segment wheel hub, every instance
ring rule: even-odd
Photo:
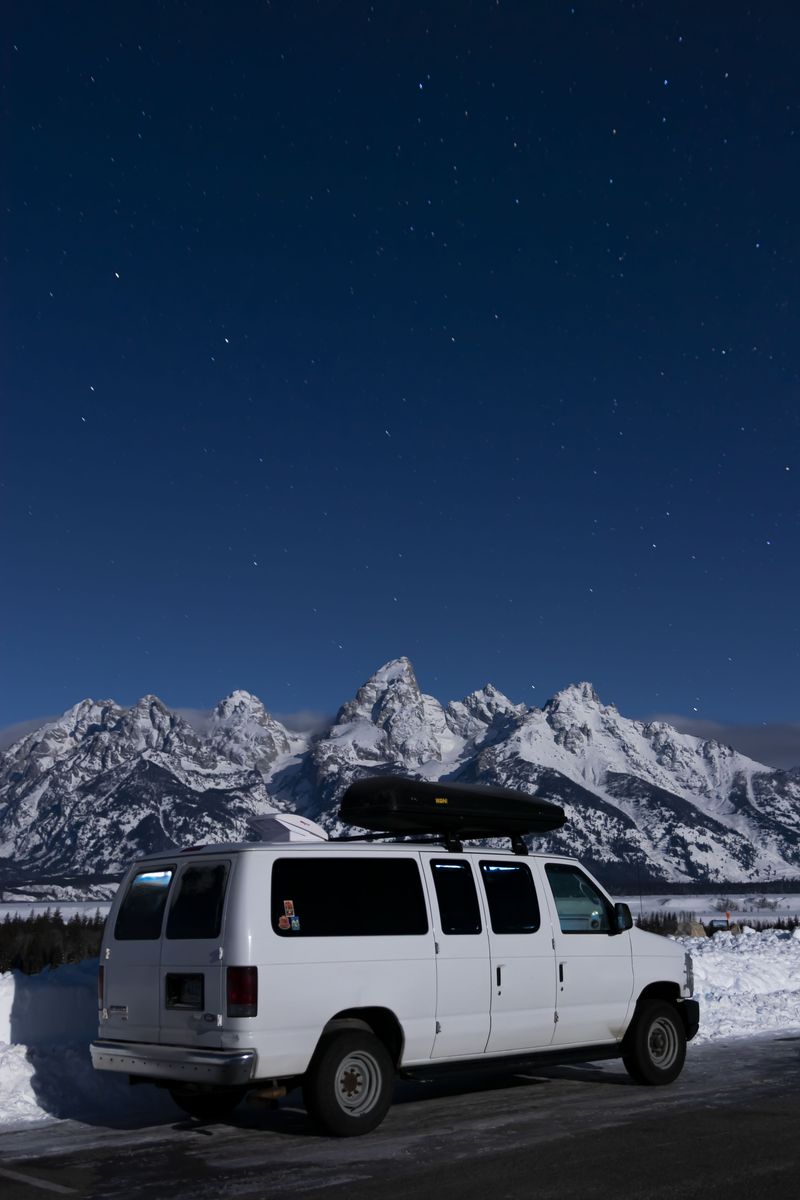
[[[651,1060],[654,1064],[663,1069],[670,1068],[678,1055],[678,1040],[674,1029],[670,1023],[661,1017],[652,1024],[647,1042]]]
[[[348,1068],[343,1074],[341,1080],[341,1086],[344,1094],[349,1098],[357,1096],[361,1090],[362,1084],[362,1080],[359,1072],[354,1068]]]
[[[352,1116],[359,1116],[370,1111],[378,1100],[381,1089],[381,1072],[377,1060],[366,1050],[356,1050],[345,1057],[340,1063],[336,1073],[336,1097],[339,1107]]]

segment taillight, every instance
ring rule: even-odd
[[[104,1006],[104,981],[105,967],[102,963],[98,969],[97,987],[98,991],[98,1008],[102,1010]]]
[[[258,972],[256,966],[247,966],[243,967],[229,966],[227,970],[227,1016],[232,1017],[252,1017],[257,1015],[258,991]]]

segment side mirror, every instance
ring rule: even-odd
[[[633,919],[628,905],[619,901],[614,907],[615,921],[615,932],[620,933],[633,927]]]

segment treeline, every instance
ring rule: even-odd
[[[16,970],[26,974],[34,974],[46,968],[81,961],[99,956],[105,919],[98,910],[94,915],[78,914],[65,921],[59,910],[48,910],[42,913],[25,917],[8,914],[0,925],[0,972]],[[674,934],[696,920],[695,914],[687,911],[658,911],[636,917],[636,925],[643,930],[663,935]],[[748,926],[759,932],[771,929],[790,931],[800,927],[800,919],[795,916],[763,920],[745,919]],[[720,930],[706,923],[705,930],[708,936]],[[733,912],[731,924],[736,923]]]
[[[637,917],[635,922],[636,926],[646,931],[666,936],[687,931],[690,923],[698,921],[694,913],[683,911],[660,911],[650,913]],[[746,917],[741,922],[757,932],[762,932],[770,929],[791,931],[800,926],[800,920],[794,916],[756,921]],[[708,937],[721,931],[721,927],[703,923],[703,927]],[[736,918],[736,914],[731,912],[731,926],[741,927]]]
[[[679,925],[686,926],[696,920],[695,914],[684,911],[661,911],[640,915],[635,920],[636,926],[647,932],[655,933],[664,936],[676,933]]]
[[[639,881],[629,875],[626,879],[626,887],[615,886],[613,891],[617,893],[651,895],[703,895],[723,893],[734,895],[800,893],[800,877],[790,878],[748,881],[698,880],[681,882],[669,881],[657,881],[643,878]],[[598,868],[602,879],[602,867]]]
[[[54,967],[67,963],[76,963],[99,955],[105,919],[98,910],[94,915],[76,914],[66,922],[58,909],[48,909],[43,913],[24,916],[8,914],[0,925],[0,971],[18,970],[26,974],[34,974],[48,967]]]

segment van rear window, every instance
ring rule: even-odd
[[[354,858],[277,859],[272,867],[271,920],[273,930],[279,935],[289,937],[381,936],[420,935],[428,932],[428,921],[418,864],[411,858]]]
[[[228,869],[228,863],[200,864],[185,867],[180,877],[177,891],[171,905],[167,922],[166,939],[183,939],[192,940],[217,938],[220,932]]]
[[[117,940],[155,940],[159,938],[168,894],[175,869],[174,865],[150,869],[137,873],[129,887],[118,913],[115,925],[114,935]]]

